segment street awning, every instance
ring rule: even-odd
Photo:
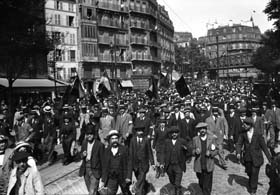
[[[121,86],[125,88],[133,88],[133,84],[131,80],[122,80],[121,82]]]
[[[13,88],[31,88],[29,87],[36,88],[43,88],[54,87],[54,81],[47,79],[17,79],[13,84]],[[5,78],[0,78],[0,85],[4,87],[9,87],[8,80]],[[57,82],[56,85],[58,87],[63,87],[67,85],[60,83],[62,82]]]

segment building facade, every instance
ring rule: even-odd
[[[210,65],[208,68],[209,72],[212,73],[216,72],[219,77],[257,77],[258,70],[251,65],[251,59],[254,52],[260,47],[261,33],[257,26],[248,26],[240,24],[234,24],[230,26],[222,26],[213,29],[209,29],[207,33],[207,37],[204,38],[206,47],[205,50],[206,56],[208,56],[210,60]]]
[[[174,29],[166,11],[159,6],[155,0],[84,0],[78,2],[78,21],[79,25],[78,38],[78,47],[80,57],[79,66],[79,73],[85,84],[88,90],[92,90],[95,81],[99,79],[105,71],[111,79],[132,80],[135,88],[142,89],[149,87],[149,80],[153,74],[158,74],[161,69],[162,59],[174,60],[174,52],[173,37]],[[160,49],[165,45],[165,50]]]
[[[160,49],[161,67],[161,71],[168,72],[172,73],[175,68],[175,57],[174,36],[174,27],[172,22],[169,17],[168,13],[165,9],[164,6],[158,5],[158,24],[157,22],[158,30],[158,40],[160,45]]]
[[[190,46],[190,43],[193,39],[192,33],[188,32],[175,32],[174,35],[174,42],[178,47],[182,47],[186,48],[186,47]]]
[[[46,25],[46,30],[47,32],[54,42],[55,48],[52,52],[49,53],[48,57],[49,75],[56,78],[56,79],[61,80],[68,82],[73,77],[77,75],[79,58],[78,51],[78,43],[77,39],[78,31],[77,10],[77,5],[75,0],[47,0],[45,5]]]

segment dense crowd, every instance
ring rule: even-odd
[[[214,158],[218,158],[218,165],[226,170],[228,165],[225,156],[225,150],[235,154],[237,159],[242,163],[249,178],[249,194],[256,194],[260,167],[264,164],[263,151],[269,162],[266,167],[267,174],[270,179],[270,188],[268,194],[277,194],[280,179],[278,173],[278,163],[280,159],[277,150],[280,139],[279,133],[280,127],[280,110],[278,106],[278,102],[268,95],[262,102],[253,92],[253,84],[248,82],[220,82],[210,81],[206,82],[198,81],[189,86],[191,93],[183,98],[174,87],[158,90],[158,98],[149,98],[145,93],[137,91],[124,91],[119,98],[113,94],[106,97],[99,97],[92,102],[92,97],[85,97],[72,102],[62,103],[57,99],[36,100],[20,99],[14,113],[8,113],[8,107],[5,101],[1,101],[0,110],[0,194],[18,195],[27,194],[44,194],[44,188],[36,165],[46,162],[50,165],[58,161],[58,156],[55,150],[57,144],[62,144],[64,154],[62,162],[65,167],[75,160],[82,160],[79,175],[84,178],[89,194],[116,194],[119,186],[124,194],[147,194],[146,176],[151,166],[155,171],[155,178],[168,176],[170,182],[174,188],[174,194],[182,194],[181,180],[186,169],[186,163],[194,162],[194,170],[197,176],[199,185],[204,195],[211,194],[215,163]],[[131,189],[133,173],[136,178],[136,182]]]

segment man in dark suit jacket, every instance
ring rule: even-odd
[[[179,104],[175,104],[174,107],[174,113],[171,114],[168,122],[168,126],[177,126],[179,125],[179,121],[180,121],[184,118],[183,114],[179,109],[180,105]]]
[[[102,156],[104,151],[104,147],[102,143],[96,139],[95,133],[96,133],[94,128],[93,127],[91,128],[87,128],[86,133],[86,140],[84,140],[82,144],[81,151],[82,163],[79,172],[79,176],[82,177],[83,175],[89,194],[96,194],[98,189],[99,181],[101,177],[102,167]]]
[[[175,190],[175,195],[179,195],[181,192],[181,183],[183,174],[186,170],[186,152],[190,149],[185,139],[179,138],[179,128],[176,126],[171,126],[170,129],[169,133],[171,134],[171,139],[166,139],[165,144],[164,151],[164,155],[162,155],[160,161],[161,167],[164,167],[167,174],[169,178],[170,183],[174,186]]]
[[[255,195],[257,190],[258,178],[260,168],[264,162],[262,151],[264,152],[269,162],[271,162],[271,156],[265,143],[263,136],[256,131],[254,127],[254,122],[251,118],[247,118],[243,121],[244,125],[244,129],[247,130],[239,136],[238,142],[236,146],[237,154],[237,158],[241,160],[241,155],[242,149],[244,146],[243,156],[243,160],[245,167],[245,171],[249,177],[249,193],[251,193],[251,195]]]
[[[178,127],[179,125],[180,133],[180,137],[187,140],[191,139],[197,135],[197,132],[195,130],[196,121],[190,117],[190,108],[186,108],[185,111],[185,118],[180,121]]]
[[[151,122],[150,117],[147,117],[146,114],[146,110],[142,108],[138,111],[139,113],[139,117],[137,117],[134,123],[134,124],[136,127],[143,126],[144,128],[144,135],[145,137],[149,136],[151,132],[150,131]],[[133,131],[133,135],[137,134],[135,133],[137,132]]]
[[[107,136],[107,140],[109,140],[109,147],[106,148],[103,155],[102,165],[102,178],[100,184],[100,189],[106,191],[105,195],[106,194],[116,194],[118,190],[119,185],[124,195],[131,195],[131,192],[129,190],[129,186],[128,184],[132,181],[129,179],[128,172],[128,152],[127,147],[124,146],[120,144],[120,135],[118,131],[116,130],[111,130]]]
[[[146,137],[144,135],[145,126],[140,126],[139,127],[135,127],[136,134],[132,139],[130,143],[129,151],[128,172],[129,177],[128,177],[131,181],[132,177],[132,173],[133,171],[137,180],[135,187],[136,195],[144,195],[147,193],[144,188],[146,181],[146,175],[149,170],[149,162],[154,168],[154,160],[150,142],[150,140]]]

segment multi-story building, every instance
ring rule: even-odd
[[[47,32],[54,42],[55,47],[54,51],[50,52],[50,55],[48,56],[49,72],[50,75],[54,75],[57,79],[65,81],[69,81],[72,77],[77,75],[79,57],[78,53],[77,36],[78,25],[77,20],[77,5],[75,0],[47,0],[45,5],[46,25],[46,30]]]
[[[188,32],[175,32],[174,35],[174,43],[179,47],[188,47],[193,38],[192,33]]]
[[[257,26],[247,26],[239,24],[236,24],[228,26],[221,26],[217,28],[211,29],[208,30],[206,39],[205,43],[206,47],[206,54],[210,60],[210,67],[207,69],[212,73],[217,72],[219,77],[246,77],[257,76],[256,73],[258,72],[251,63],[251,58],[254,52],[260,47],[261,33]]]
[[[158,24],[157,22],[159,35],[158,37],[158,41],[160,45],[160,51],[161,65],[161,70],[163,71],[167,71],[171,73],[173,72],[175,61],[175,55],[174,40],[173,42],[174,36],[174,27],[172,22],[169,17],[168,13],[165,9],[164,6],[158,5]]]
[[[166,58],[174,62],[174,54],[173,37],[174,29],[166,11],[162,7],[158,7],[157,0],[80,0],[78,3],[78,12],[79,34],[78,38],[80,55],[79,70],[80,75],[89,90],[91,90],[95,80],[99,79],[106,70],[109,77],[113,79],[131,79],[136,88],[147,88],[149,85],[149,80],[151,75],[159,73],[161,68],[161,60],[164,55],[164,62]],[[160,46],[164,46],[164,50],[160,50]]]

